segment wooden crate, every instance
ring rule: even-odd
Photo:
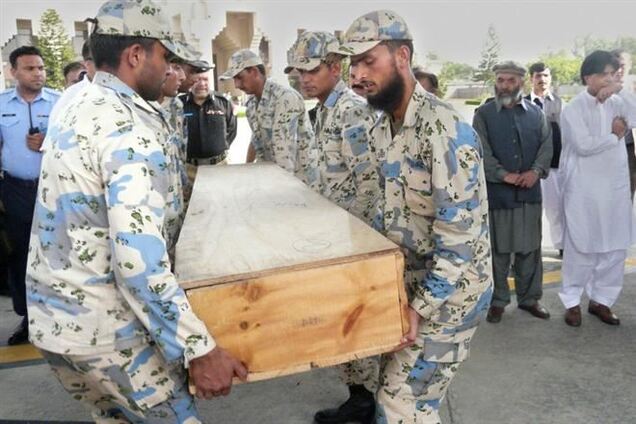
[[[396,346],[408,326],[406,318],[406,297],[403,284],[403,257],[397,246],[353,216],[312,191],[294,177],[274,164],[211,166],[199,168],[188,213],[176,249],[176,275],[197,315],[204,321],[218,343],[248,365],[250,382],[340,363],[385,352]]]

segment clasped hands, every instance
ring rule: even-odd
[[[519,187],[524,188],[530,188],[534,186],[537,182],[539,178],[538,172],[534,170],[530,170],[520,173],[507,173],[503,179],[505,183]]]

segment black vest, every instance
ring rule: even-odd
[[[560,156],[562,149],[562,145],[561,132],[560,128],[559,123],[549,119],[551,118],[546,115],[548,122],[551,127],[552,134],[552,138],[553,154],[550,166],[549,168],[558,169],[559,166]],[[561,104],[561,100],[557,97],[552,97],[556,100],[552,100],[553,103],[557,100],[558,110],[560,113]],[[527,99],[530,102],[532,102],[530,93],[523,98]],[[560,115],[556,115],[557,120]]]
[[[520,173],[530,170],[535,160],[541,145],[541,131],[544,117],[540,108],[523,99],[527,109],[523,108],[520,104],[511,109],[503,108],[497,112],[497,102],[493,101],[486,103],[475,112],[483,117],[486,124],[488,135],[488,142],[494,156],[506,171]],[[505,183],[493,183],[488,182],[487,186],[489,205],[489,209],[511,209],[521,207],[523,203],[541,203],[541,187],[539,183],[528,189],[518,187]]]

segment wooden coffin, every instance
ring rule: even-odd
[[[408,326],[403,278],[403,255],[396,245],[347,212],[314,192],[290,174],[273,164],[209,166],[199,167],[189,208],[176,249],[175,273],[196,314],[203,320],[218,343],[245,363],[250,371],[249,380],[254,381],[336,364],[385,352],[396,346]]]

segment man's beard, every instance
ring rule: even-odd
[[[393,68],[393,74],[387,84],[382,90],[375,94],[367,94],[367,101],[369,105],[376,109],[389,113],[393,112],[400,104],[404,96],[405,88],[405,83],[403,79],[399,74],[394,63]]]
[[[159,99],[162,95],[161,85],[153,84],[145,84],[143,85],[139,85],[137,90],[137,94],[143,99],[147,101],[155,101]]]
[[[516,104],[520,102],[522,98],[522,87],[520,86],[510,93],[503,93],[495,87],[495,91],[497,100],[505,107],[511,106]]]

